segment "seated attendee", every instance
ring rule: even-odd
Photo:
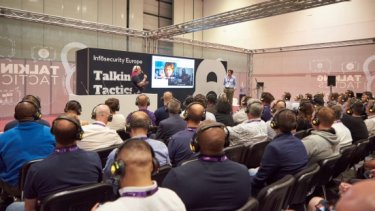
[[[306,167],[308,160],[307,153],[303,144],[300,139],[297,138],[292,135],[291,131],[295,129],[296,125],[296,114],[291,110],[287,109],[279,110],[271,121],[271,127],[275,130],[277,135],[266,147],[258,171],[252,180],[252,195],[256,196],[259,191],[264,187],[282,178],[288,174],[294,175]]]
[[[350,130],[353,141],[353,143],[355,143],[360,140],[367,139],[369,135],[368,132],[366,125],[361,115],[363,111],[364,107],[361,101],[357,100],[354,98],[350,100],[350,101],[347,105],[346,112],[341,119],[342,123]]]
[[[146,113],[148,115],[152,122],[152,125],[156,125],[156,119],[155,115],[152,111],[148,110],[148,106],[150,105],[150,101],[149,97],[145,94],[141,94],[137,96],[136,100],[135,105],[138,106],[138,111],[142,111]],[[126,120],[127,125],[128,124],[130,120],[132,113],[134,113],[135,112],[132,112],[127,116]]]
[[[229,133],[229,137],[232,145],[243,143],[253,143],[261,141],[267,138],[267,126],[265,122],[261,120],[261,116],[263,109],[262,103],[258,100],[254,99],[250,99],[248,102],[247,108],[245,112],[247,113],[248,119],[247,121],[238,125],[231,127],[227,127]]]
[[[335,92],[335,93],[330,94],[329,99],[327,103],[328,106],[331,107],[340,103],[337,102],[339,101],[338,97],[339,99],[339,94]]]
[[[367,105],[366,112],[367,110],[367,116],[368,116],[366,120],[365,121],[366,126],[370,136],[371,136],[375,135],[375,100],[369,100],[368,104]]]
[[[232,115],[232,107],[229,102],[226,98],[220,98],[219,96],[219,100],[218,98],[215,109],[216,110],[215,117],[216,121],[222,123],[227,126],[234,126],[235,124]]]
[[[80,103],[78,101],[74,100],[71,100],[67,102],[64,109],[65,115],[69,116],[73,116],[79,120],[81,121],[80,122],[81,126],[89,124],[89,122],[84,120],[80,120],[80,114],[81,116],[82,111],[82,107]]]
[[[167,106],[167,110],[169,114],[168,118],[161,121],[157,130],[156,135],[156,139],[162,140],[163,142],[167,144],[169,138],[176,133],[186,128],[186,121],[185,121],[181,118],[179,114],[181,113],[181,102],[174,98],[169,101],[169,102]]]
[[[105,101],[105,104],[110,108],[110,112],[112,116],[112,120],[107,124],[108,127],[114,130],[121,130],[121,129],[125,130],[125,118],[123,114],[117,113],[120,109],[120,103],[118,99],[116,98],[110,98]]]
[[[336,135],[339,141],[339,148],[353,144],[352,143],[352,139],[351,134],[349,130],[341,121],[342,113],[342,109],[340,105],[336,105],[332,107],[332,108],[335,113],[335,120],[332,126],[335,130]]]
[[[261,117],[261,119],[266,122],[270,120],[272,118],[271,109],[270,104],[271,106],[272,100],[273,102],[275,98],[274,97],[271,93],[267,92],[263,92],[261,95],[261,99],[260,99],[263,104],[264,108]]]
[[[322,107],[323,107],[325,102],[324,101],[324,95],[321,93],[317,93],[319,94],[315,94],[313,98],[312,103],[314,105],[314,109],[317,110]]]
[[[250,186],[250,178],[247,169],[244,165],[228,160],[223,151],[225,143],[227,142],[223,124],[214,122],[208,120],[201,123],[197,130],[197,135],[192,144],[194,150],[200,152],[199,158],[186,163],[169,171],[163,182],[163,186],[175,191],[184,203],[187,209],[192,211],[197,210],[236,210],[246,203],[251,193]]]
[[[162,98],[163,106],[159,107],[154,113],[156,120],[156,125],[159,125],[160,122],[165,119],[169,117],[169,114],[167,110],[167,106],[169,102],[173,97],[173,96],[172,92],[168,91],[166,91],[165,93],[164,91]]]
[[[77,142],[77,145],[82,149],[91,151],[96,150],[123,143],[123,141],[120,137],[115,130],[110,129],[107,125],[108,122],[111,121],[112,117],[110,110],[108,106],[104,104],[100,104],[93,108],[92,115],[92,119],[96,120],[88,125],[82,126],[84,133],[83,137],[81,141]]]
[[[97,204],[92,210],[102,211],[129,210],[175,210],[182,211],[186,210],[184,205],[176,193],[166,188],[158,187],[157,183],[150,178],[152,174],[157,171],[159,164],[155,157],[155,153],[149,144],[141,138],[136,138],[125,141],[124,143],[118,150],[115,160],[111,168],[114,175],[120,175],[119,187],[120,185],[119,193],[121,197],[115,201],[106,203],[102,205]]]
[[[297,126],[296,131],[307,130],[311,128],[312,128],[311,121],[312,115],[314,111],[314,109],[313,105],[310,101],[306,100],[302,100],[298,108],[297,122]]]
[[[273,116],[278,112],[281,110],[285,109],[287,105],[285,101],[283,100],[278,100],[272,104],[271,109],[272,115]],[[275,130],[271,127],[271,124],[273,117],[270,120],[266,122],[267,126],[267,135],[269,139],[272,139],[277,135]]]
[[[168,142],[168,148],[169,154],[171,161],[173,167],[177,166],[180,162],[193,156],[194,152],[191,151],[190,145],[192,137],[196,134],[196,129],[201,121],[205,119],[205,109],[203,105],[194,101],[193,103],[189,104],[186,109],[184,118],[187,123],[187,129],[180,131],[173,135],[171,137]]]
[[[180,115],[182,118],[184,117],[185,113],[185,111],[188,105],[192,103],[194,101],[194,97],[190,95],[188,95],[184,100],[182,105],[183,109]]]
[[[32,95],[27,95],[23,97],[21,101],[28,101],[36,105],[38,112],[39,117],[35,120],[33,120],[37,123],[50,127],[50,126],[49,122],[43,119],[42,120],[41,105],[40,98]],[[19,121],[16,119],[7,123],[4,127],[4,132],[8,130],[13,128],[18,125]]]
[[[286,108],[292,110],[293,110],[293,105],[291,104],[294,104],[290,101],[291,99],[291,93],[289,92],[284,92],[283,99],[284,100],[286,104]]]
[[[233,119],[235,124],[239,124],[244,122],[248,120],[247,113],[245,113],[245,112],[247,105],[248,100],[252,99],[251,98],[250,96],[246,96],[242,97],[240,105],[240,110],[233,114]]]
[[[147,137],[148,131],[151,125],[152,125],[151,121],[149,117],[145,112],[141,111],[137,111],[132,113],[129,123],[130,131],[131,138],[135,138],[144,140],[149,143],[155,152],[155,157],[159,162],[161,166],[166,165],[170,165],[170,161],[167,146],[162,142],[157,140],[151,139]],[[118,149],[114,149],[108,156],[106,164],[104,168],[104,173],[106,178],[110,178],[110,169],[111,165],[115,159],[115,155]]]
[[[18,123],[15,127],[7,131],[0,135],[0,152],[1,156],[0,163],[0,183],[2,190],[11,195],[19,196],[18,185],[20,168],[26,163],[30,161],[47,157],[48,155],[52,153],[55,146],[55,140],[50,131],[50,128],[42,124],[34,122],[40,118],[39,110],[36,104],[32,101],[23,100],[16,105],[14,116]]]
[[[335,155],[339,153],[338,147],[339,141],[332,126],[335,120],[335,115],[334,111],[330,108],[326,107],[322,107],[315,112],[311,121],[313,126],[314,131],[313,129],[310,135],[302,139],[302,141],[306,149],[309,159],[309,164],[312,164],[324,159]]]
[[[194,100],[192,101],[197,102],[203,105],[205,109],[207,108],[207,101],[204,95],[200,94],[198,94],[194,96]],[[206,114],[205,115],[207,120],[217,121],[216,120],[216,118],[214,114],[210,112],[208,112],[206,109]]]
[[[12,204],[13,210],[17,205],[20,209],[24,207],[26,211],[37,209],[40,201],[41,201],[48,196],[72,187],[88,184],[95,184],[101,181],[102,173],[102,168],[100,159],[97,153],[86,151],[79,149],[76,143],[82,136],[83,131],[78,120],[73,117],[65,116],[59,116],[52,124],[51,132],[55,135],[56,143],[56,147],[53,154],[41,161],[32,165],[28,171],[24,188],[24,195],[25,201]]]
[[[207,105],[206,111],[210,112],[214,114],[216,113],[216,109],[217,97],[216,93],[209,93],[206,95]]]
[[[305,93],[305,95],[304,99],[311,102],[312,104],[313,99],[313,95],[310,93]]]

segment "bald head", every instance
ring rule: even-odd
[[[190,104],[190,105],[186,111],[187,112],[186,115],[188,116],[188,120],[193,121],[191,122],[199,123],[202,119],[203,114],[204,116],[205,110],[205,109],[203,105],[199,103],[194,103]]]
[[[347,192],[346,192],[342,195],[336,206],[336,211],[344,211],[348,210],[353,211],[371,211],[375,210],[375,180],[371,179],[354,184]]]
[[[23,101],[19,103],[18,103],[15,108],[15,112],[14,117],[19,121],[25,121],[34,120],[34,115],[37,111],[37,108],[35,104],[30,101]]]
[[[63,115],[58,117],[53,121],[53,125],[52,126],[51,131],[54,135],[57,143],[58,143],[64,146],[74,144],[77,139],[77,132],[78,134],[80,124],[78,119],[75,118],[75,117]]]
[[[173,96],[172,92],[168,91],[166,91],[165,93],[164,91],[163,98],[164,105],[167,105],[169,102],[173,97]]]
[[[127,166],[127,167],[133,165],[139,168],[144,168],[151,173],[152,169],[152,154],[150,148],[150,146],[143,140],[135,138],[135,139],[126,140],[118,153],[117,158],[117,160],[121,160],[124,161]]]
[[[149,97],[147,95],[143,94],[142,94],[138,96],[137,99],[136,103],[138,106],[139,107],[147,107],[149,103]]]
[[[209,155],[213,156],[218,155],[222,155],[223,153],[224,146],[225,140],[226,135],[224,129],[225,126],[223,124],[215,122],[211,120],[205,120],[199,124],[199,126],[197,129],[197,136],[199,145],[201,149],[201,153],[205,155]]]
[[[109,106],[104,104],[102,104],[98,105],[95,109],[96,119],[94,120],[100,121],[106,123],[108,122],[108,117],[111,115]]]
[[[129,124],[131,129],[142,128],[148,131],[150,125],[152,125],[150,117],[143,111],[137,111],[133,113],[132,113]]]

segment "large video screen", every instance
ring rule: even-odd
[[[194,88],[194,74],[195,60],[193,59],[180,58],[161,56],[157,56],[153,55],[152,58],[152,71],[151,87],[154,88]]]

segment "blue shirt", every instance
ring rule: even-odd
[[[29,161],[44,158],[53,152],[55,145],[55,141],[54,136],[50,133],[50,128],[41,124],[31,121],[29,122],[21,122],[15,127],[0,135],[0,179],[9,184],[15,187],[18,183],[19,177],[19,171],[22,166]]]
[[[166,106],[161,106],[163,107],[159,107],[154,113],[156,120],[156,125],[160,125],[158,124],[163,120],[168,118],[169,116],[169,112],[167,110]]]
[[[168,145],[169,156],[173,167],[177,166],[180,162],[186,159],[188,159],[192,157],[194,153],[191,151],[190,144],[192,140],[192,138],[196,132],[196,128],[188,128],[186,129],[178,132],[171,136],[169,140]]]
[[[232,75],[230,79],[227,75],[224,79],[224,84],[225,88],[235,88],[236,86],[236,80],[235,76]]]
[[[266,105],[265,104],[261,117],[261,119],[266,122],[270,120],[272,117],[271,110],[270,106]]]

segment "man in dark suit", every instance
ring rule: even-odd
[[[159,126],[156,135],[156,139],[158,139],[162,140],[167,144],[168,139],[173,135],[178,132],[182,130],[186,129],[187,125],[186,121],[185,121],[181,118],[179,114],[181,113],[181,102],[174,98],[172,98],[169,102],[167,106],[168,114],[169,112],[169,117],[166,119],[162,120],[159,124]]]

